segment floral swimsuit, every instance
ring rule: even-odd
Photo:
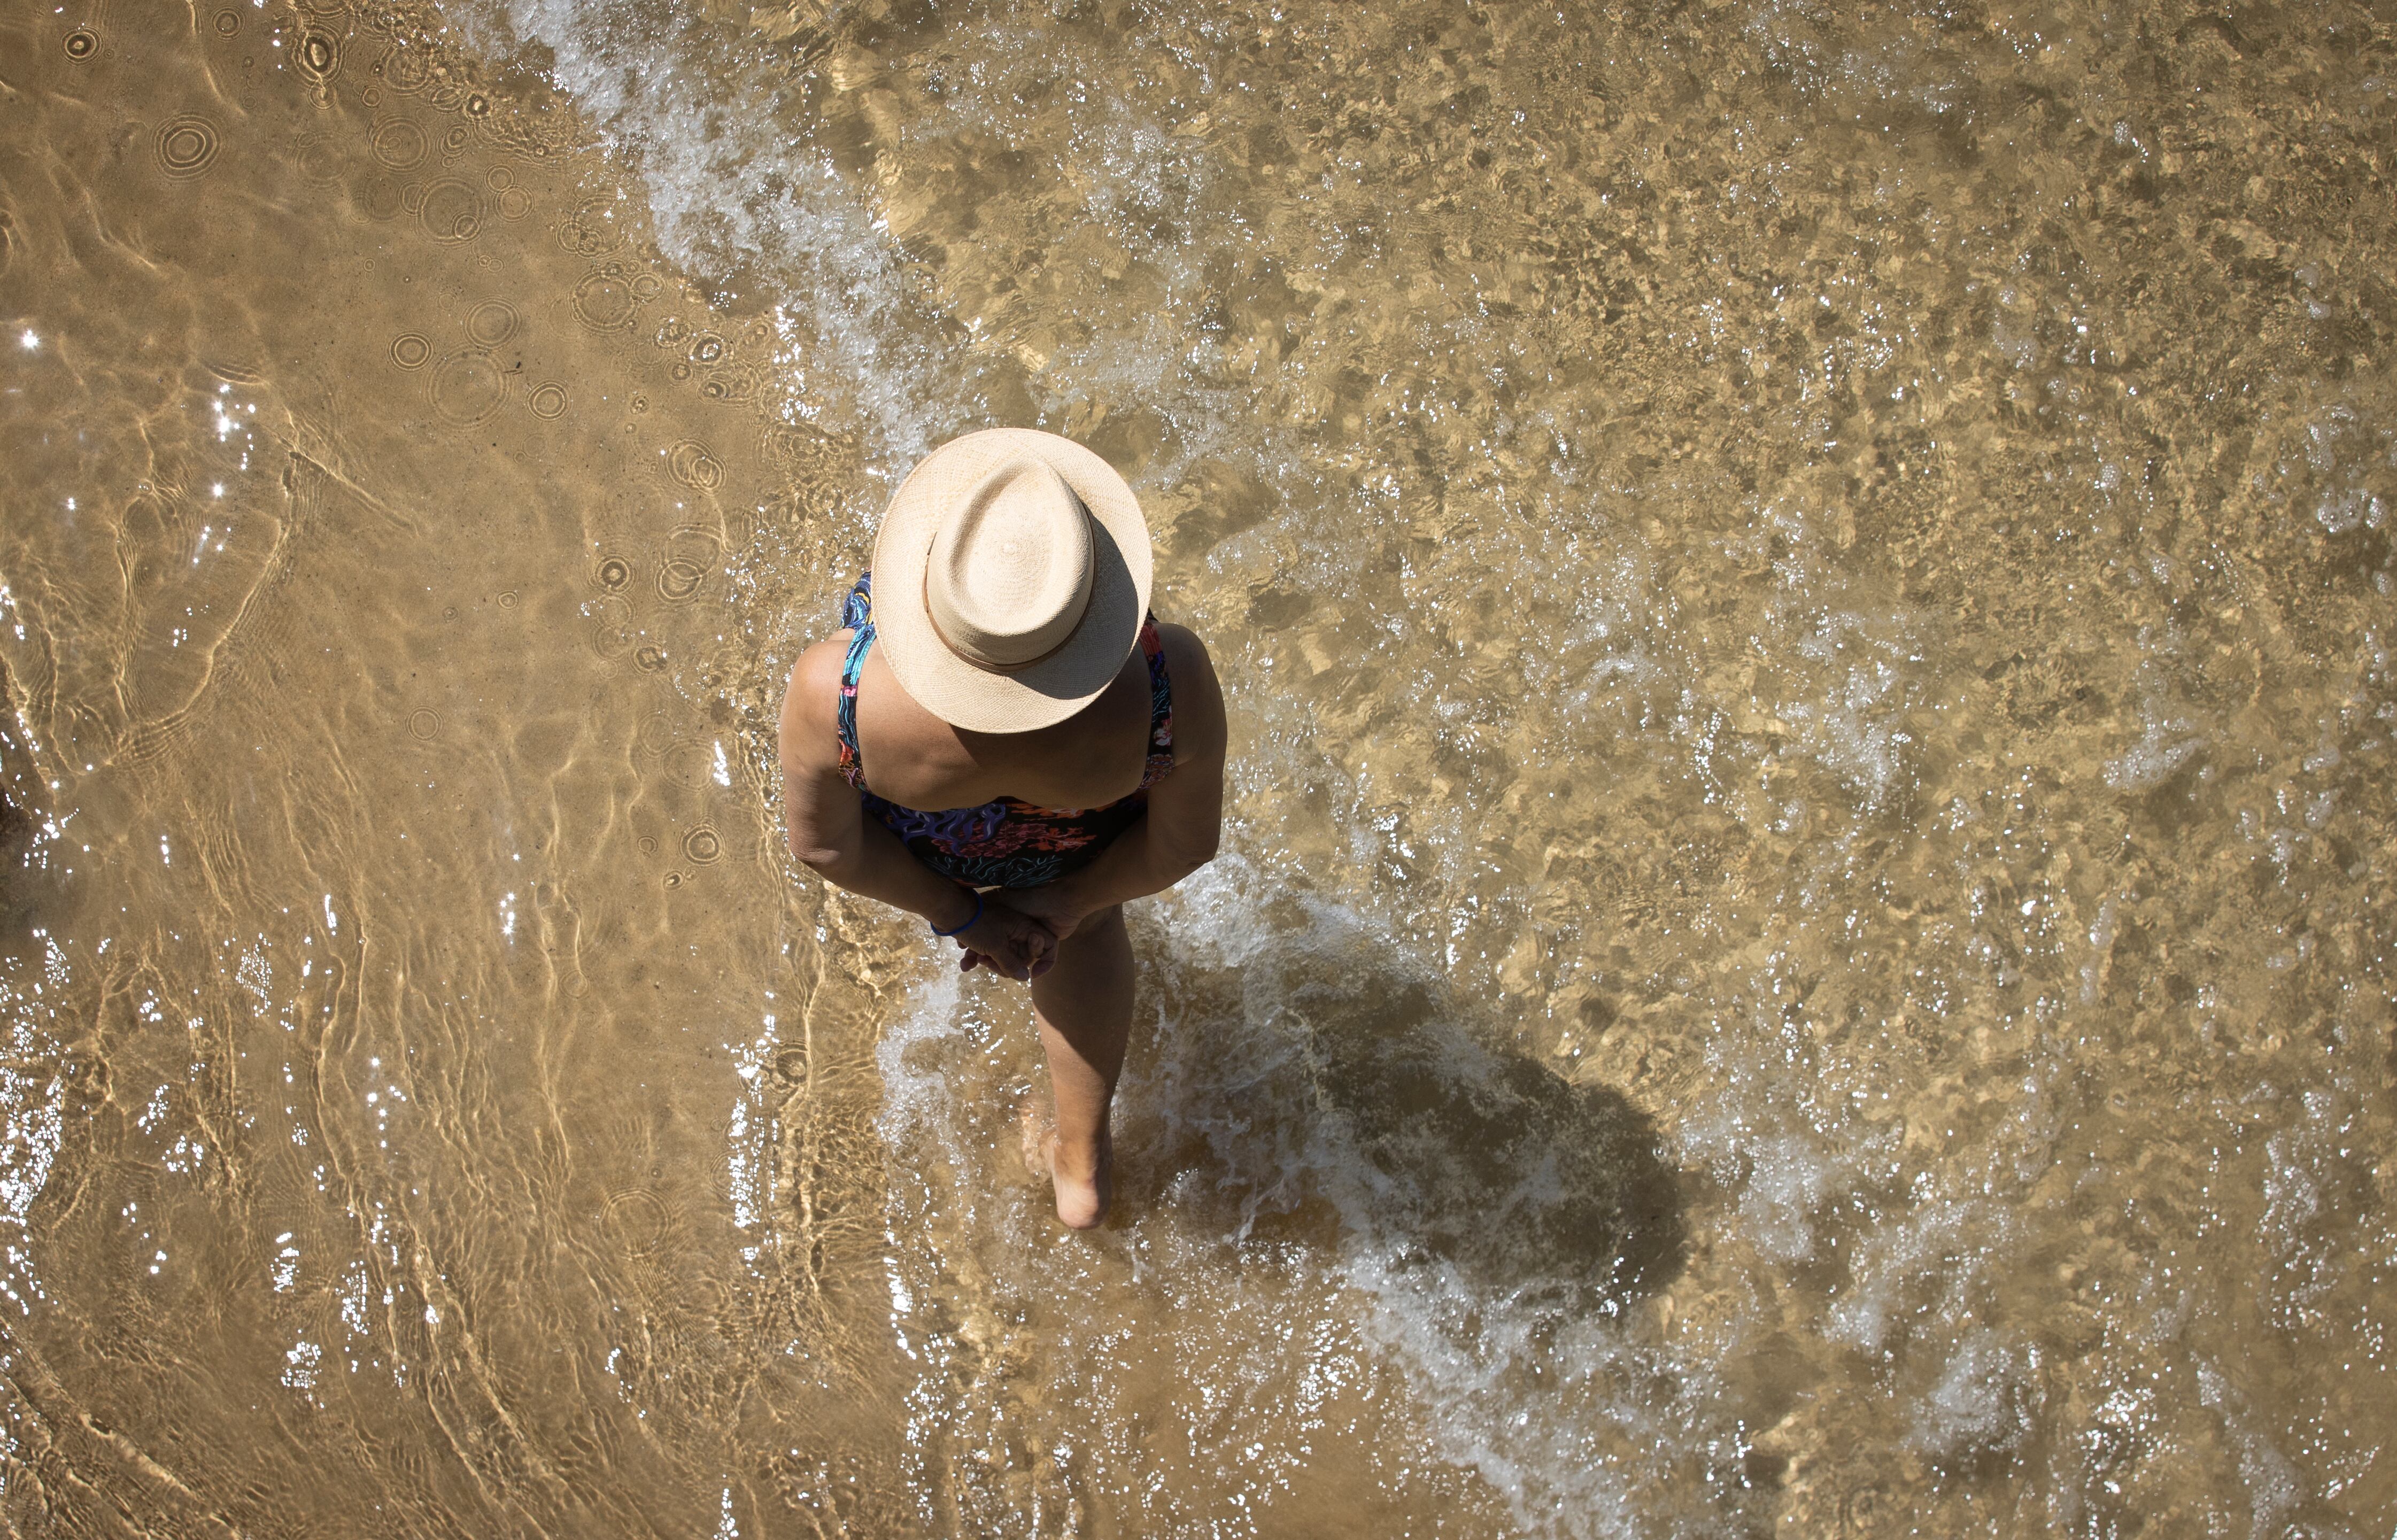
[[[1146,616],[1137,640],[1148,667],[1152,704],[1146,764],[1138,790],[1099,809],[1048,809],[1006,797],[976,807],[924,811],[897,806],[865,788],[856,727],[857,683],[875,635],[871,612],[870,572],[861,576],[843,604],[842,625],[855,630],[843,668],[837,714],[840,771],[859,794],[864,810],[891,831],[918,861],[936,873],[972,887],[1031,888],[1054,880],[1086,864],[1145,812],[1147,788],[1173,770],[1171,685],[1155,615]]]

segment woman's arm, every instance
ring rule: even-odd
[[[886,827],[864,817],[858,794],[840,774],[836,715],[849,633],[843,632],[809,649],[795,665],[786,690],[778,736],[787,829],[794,858],[839,888],[921,916],[937,931],[952,931],[981,910],[981,917],[956,936],[960,945],[1019,980],[1045,971],[1053,958],[1055,936],[996,896],[983,896],[926,868]]]
[[[1149,789],[1146,811],[1087,866],[1053,882],[1011,894],[1015,905],[1064,939],[1088,916],[1118,904],[1169,889],[1212,858],[1218,848],[1226,753],[1226,727],[1220,686],[1204,645],[1184,627],[1160,626],[1173,694],[1174,770]]]

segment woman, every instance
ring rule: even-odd
[[[944,445],[917,465],[892,498],[869,572],[848,596],[841,631],[803,652],[791,674],[779,730],[789,834],[796,858],[833,883],[924,917],[934,934],[957,940],[966,970],[982,964],[1029,984],[1056,1103],[1055,1128],[1042,1148],[1063,1223],[1086,1229],[1104,1219],[1112,1191],[1108,1110],[1125,1051],[1132,1007],[1133,958],[1119,905],[1172,886],[1214,855],[1220,822],[1225,732],[1220,690],[1207,651],[1193,634],[1148,615],[1152,557],[1145,521],[1130,487],[1095,453],[1052,434],[1004,429],[975,433]]]

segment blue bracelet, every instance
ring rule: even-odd
[[[984,908],[982,896],[978,891],[973,893],[975,906],[968,919],[953,929],[944,930],[931,926],[931,932],[935,937],[952,938],[971,928],[982,917]]]

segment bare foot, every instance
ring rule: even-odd
[[[1059,1136],[1052,1132],[1044,1137],[1042,1148],[1046,1165],[1054,1185],[1056,1211],[1061,1221],[1070,1228],[1086,1231],[1103,1223],[1111,1201],[1112,1181],[1111,1137],[1102,1132],[1094,1151],[1078,1160],[1066,1151]]]

